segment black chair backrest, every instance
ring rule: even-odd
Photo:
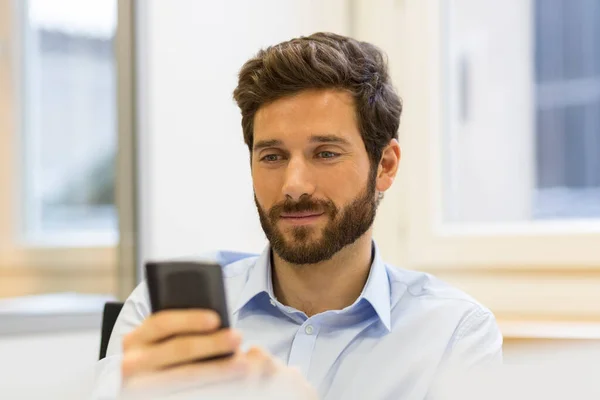
[[[110,337],[117,319],[124,304],[119,302],[107,302],[104,307],[102,320],[100,349],[99,360],[105,358]]]

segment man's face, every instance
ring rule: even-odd
[[[372,226],[377,205],[375,189],[376,169],[372,167],[358,128],[353,100],[350,94],[333,90],[306,90],[294,96],[281,99],[262,107],[256,114],[254,122],[254,147],[252,153],[252,172],[256,203],[262,227],[273,249],[282,259],[295,264],[312,264],[327,260],[343,248],[363,235]]]

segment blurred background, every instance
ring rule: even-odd
[[[405,104],[399,133],[404,157],[399,178],[379,209],[375,237],[387,261],[402,267],[428,271],[467,291],[494,311],[504,334],[507,362],[537,362],[564,350],[600,355],[600,2],[596,0],[300,0],[207,1],[185,0],[0,0],[0,369],[0,387],[61,382],[97,360],[102,306],[110,299],[124,300],[142,277],[143,261],[223,250],[259,252],[266,243],[254,208],[247,150],[243,142],[238,110],[231,97],[239,67],[261,47],[318,31],[330,31],[373,42],[388,54],[391,76]]]

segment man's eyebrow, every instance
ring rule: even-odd
[[[350,145],[349,141],[339,136],[333,135],[313,135],[310,139],[310,143],[322,143],[326,144],[330,143],[337,144]],[[261,140],[254,143],[253,148],[254,152],[267,148],[271,147],[282,146],[283,142],[277,139],[272,139],[268,140]]]
[[[273,139],[270,140],[262,140],[255,143],[254,143],[253,147],[253,151],[256,151],[271,147],[279,146],[283,145],[281,140]]]
[[[315,143],[330,143],[339,144],[350,145],[349,141],[339,136],[333,135],[315,135],[311,137],[310,142]]]

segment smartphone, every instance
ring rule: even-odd
[[[220,329],[230,327],[229,318],[221,265],[214,263],[183,261],[163,261],[161,262],[149,262],[145,264],[147,283],[152,311],[153,313],[171,309],[209,309],[214,311],[220,316],[221,322]],[[210,359],[227,357],[232,354],[224,354]]]

